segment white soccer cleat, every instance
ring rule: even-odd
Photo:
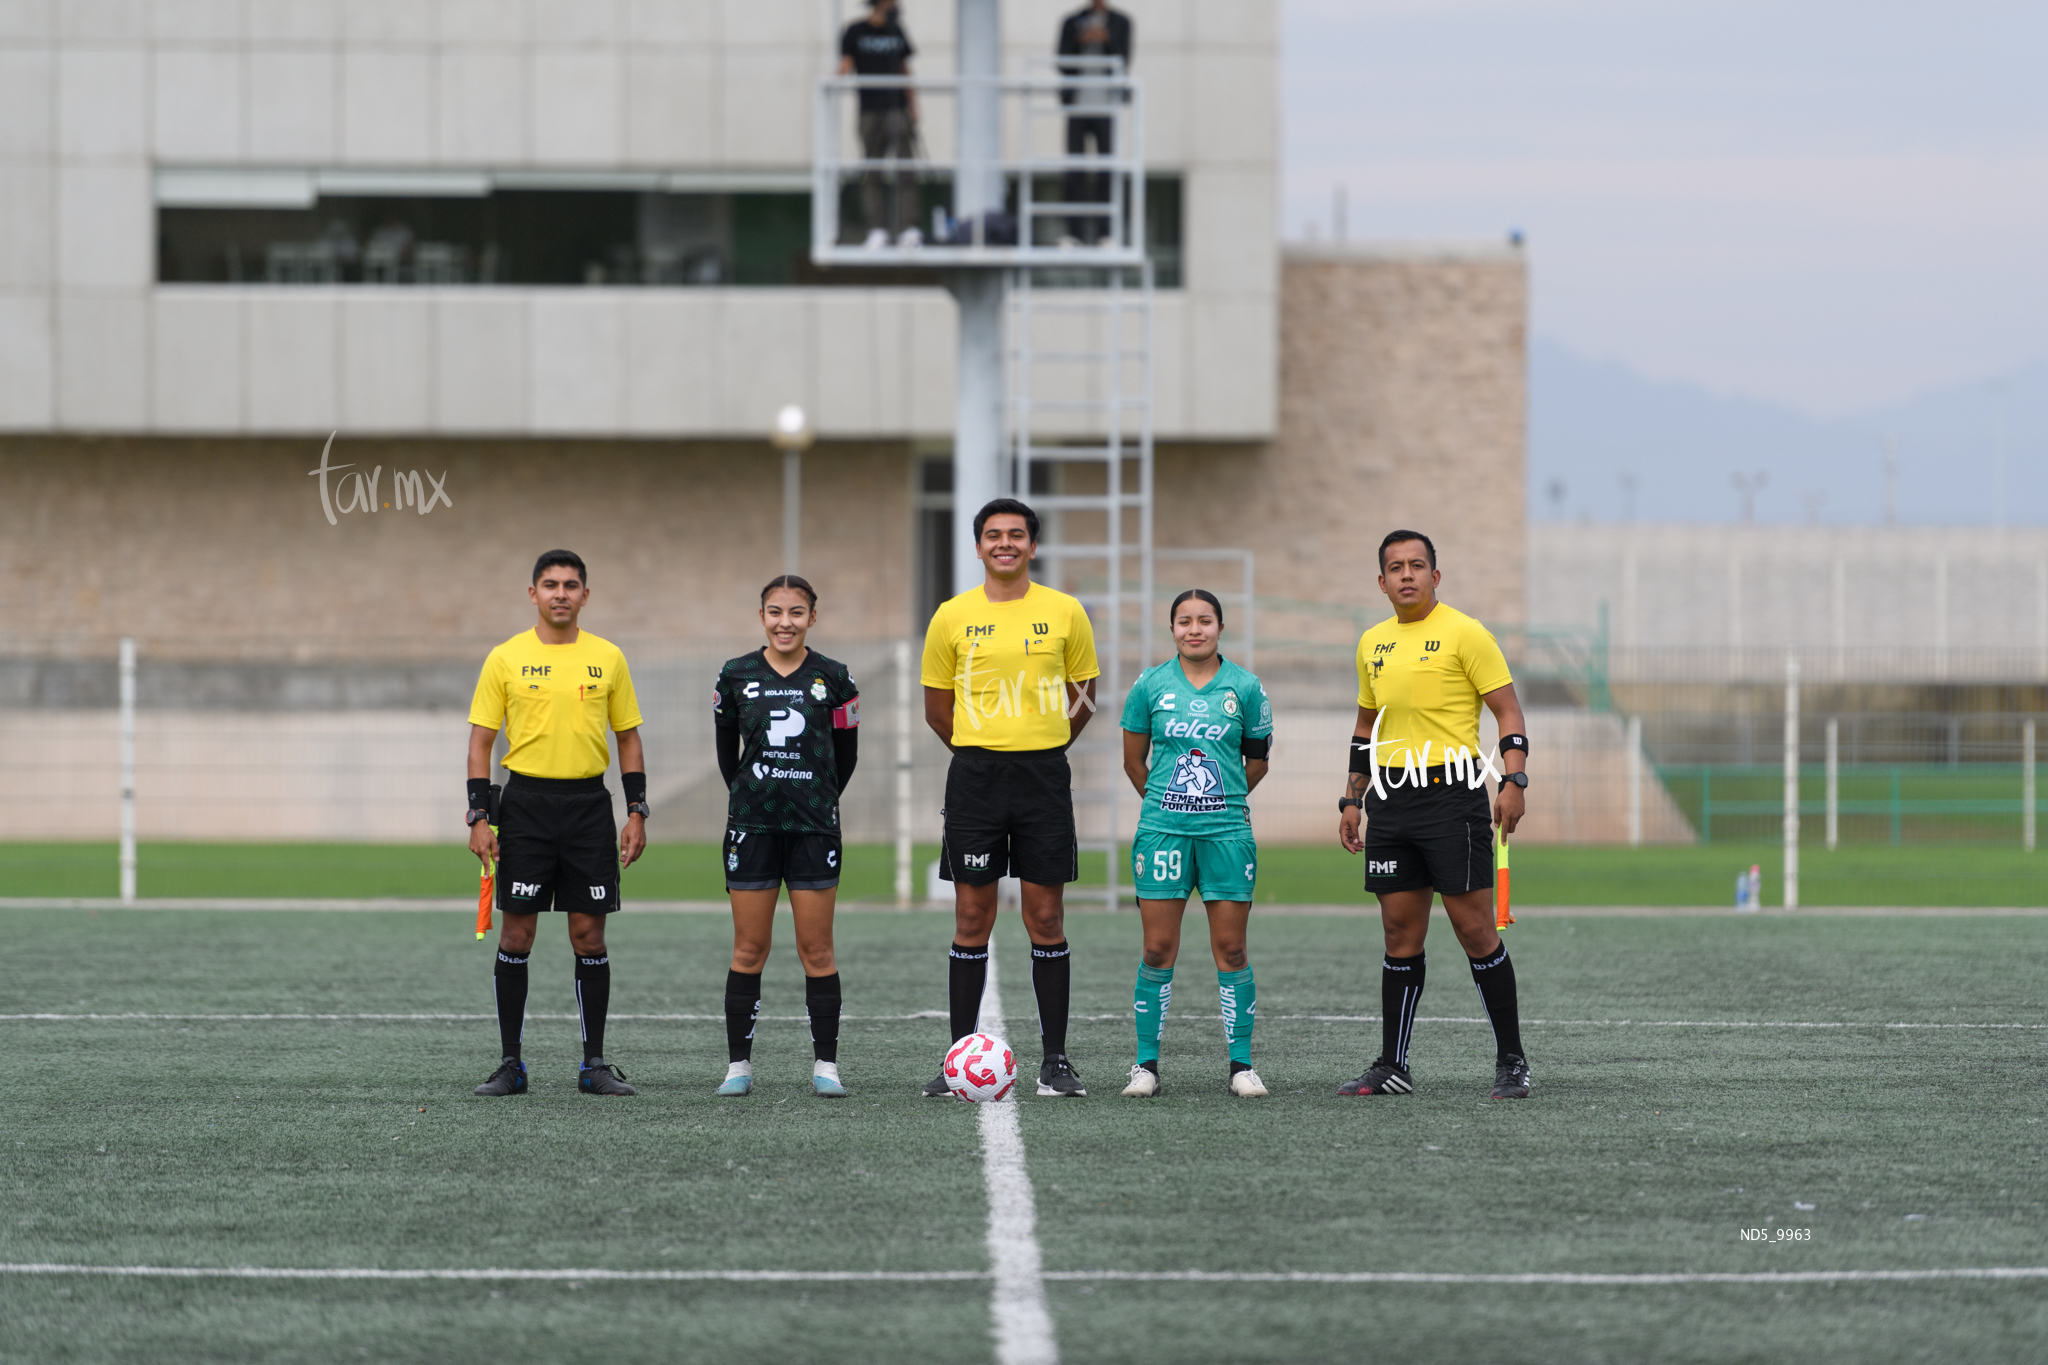
[[[1255,1071],[1248,1069],[1234,1074],[1230,1079],[1228,1088],[1231,1094],[1238,1097],[1268,1097],[1268,1091]]]
[[[891,244],[888,232],[882,228],[873,228],[867,235],[863,244],[864,250],[878,250],[886,248]]]
[[[1121,1093],[1126,1097],[1152,1097],[1160,1093],[1161,1083],[1159,1076],[1148,1068],[1140,1065],[1132,1067],[1130,1083]]]

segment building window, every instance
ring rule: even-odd
[[[810,193],[776,181],[740,188],[676,186],[688,177],[641,174],[554,178],[543,174],[162,170],[158,171],[157,278],[162,284],[644,286],[931,285],[930,271],[820,270],[810,263]],[[1176,176],[1148,178],[1148,245],[1159,286],[1181,285],[1181,184]],[[1062,272],[1051,284],[1087,287],[1099,272]]]
[[[915,621],[928,621],[939,605],[955,594],[953,579],[953,467],[950,455],[920,457],[916,466],[916,493],[914,502],[916,523]]]

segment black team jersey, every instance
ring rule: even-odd
[[[839,796],[851,772],[858,721],[858,688],[845,665],[811,650],[798,670],[785,678],[766,662],[764,647],[724,663],[714,690],[714,721],[721,768],[729,783],[728,826],[737,830],[777,833],[840,833]]]

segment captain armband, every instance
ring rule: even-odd
[[[1502,736],[1499,742],[1499,751],[1503,753],[1510,750],[1518,750],[1527,755],[1530,749],[1528,740],[1525,735],[1517,733]]]
[[[1374,776],[1373,745],[1370,739],[1353,736],[1349,742],[1348,772],[1369,777]]]
[[[831,712],[832,728],[836,730],[856,730],[859,723],[859,698],[856,696]]]
[[[1248,761],[1265,761],[1269,755],[1273,737],[1269,735],[1260,737],[1242,736],[1240,742],[1240,751],[1242,758]]]

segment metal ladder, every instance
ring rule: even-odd
[[[1153,661],[1154,570],[1153,271],[1149,262],[1135,268],[1135,287],[1118,268],[1098,287],[1048,288],[1045,275],[1057,279],[1067,271],[1018,269],[1009,275],[1005,352],[1005,483],[1043,516],[1036,577],[1079,598],[1092,617],[1100,666],[1095,717],[1070,753],[1077,769],[1074,798],[1078,813],[1098,811],[1099,820],[1080,819],[1081,849],[1105,854],[1104,906],[1118,909],[1121,849],[1116,808],[1123,783],[1119,718],[1128,684]]]

